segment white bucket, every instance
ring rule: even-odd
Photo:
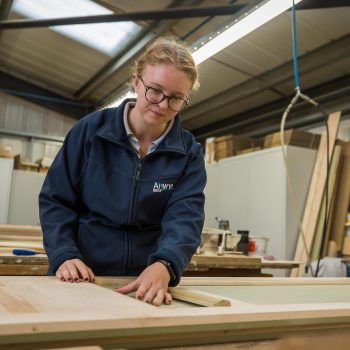
[[[256,236],[249,236],[249,240],[254,241],[255,243],[256,249],[253,255],[263,257],[267,255],[267,251],[269,238],[268,237]]]

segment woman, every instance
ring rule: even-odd
[[[182,129],[178,113],[187,105],[189,92],[197,83],[197,70],[191,55],[186,47],[172,39],[159,38],[135,62],[131,83],[137,95],[137,100],[127,99],[119,107],[107,109],[93,113],[80,120],[68,134],[62,147],[48,173],[39,197],[40,207],[40,217],[44,238],[44,244],[50,263],[49,273],[54,274],[62,281],[77,282],[81,279],[94,282],[95,275],[133,275],[138,277],[134,282],[116,291],[126,294],[136,290],[136,297],[154,305],[171,302],[171,296],[167,291],[169,286],[178,285],[182,273],[200,243],[200,236],[204,220],[204,190],[206,177],[201,148],[190,133]]]

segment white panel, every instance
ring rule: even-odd
[[[298,209],[302,216],[307,198],[308,191],[312,177],[311,177],[316,157],[316,151],[294,147],[288,147],[287,152],[290,176],[296,199],[298,205]],[[287,259],[293,259],[296,247],[298,236],[298,217],[293,206],[290,193],[287,191],[286,214],[286,236],[285,255]]]
[[[230,221],[230,228],[235,231],[238,230],[243,230],[247,228],[249,224],[248,219],[248,214],[247,210],[248,200],[247,196],[249,183],[246,181],[249,169],[249,165],[245,157],[241,157],[237,156],[224,159],[218,163],[219,165],[219,186],[218,188],[220,199],[218,207],[220,212],[220,218],[227,219]]]
[[[215,165],[215,173],[212,166],[208,166],[208,183],[206,193],[206,223],[212,223],[211,218],[217,216],[230,221],[230,229],[234,231],[244,229],[249,230],[251,235],[258,236],[264,236],[269,238],[268,253],[278,259],[293,259],[296,242],[299,230],[297,217],[291,206],[291,199],[287,186],[287,181],[284,168],[281,147],[276,147],[244,155],[227,158],[220,161]],[[288,162],[292,181],[295,189],[297,204],[301,213],[304,207],[316,154],[315,150],[291,146],[287,146]]]
[[[13,167],[13,159],[0,158],[0,223],[5,225],[8,221],[8,214],[11,186]]]
[[[207,164],[206,169],[208,181],[204,191],[206,199],[205,204],[205,211],[206,215],[205,220],[205,226],[212,227],[217,227],[218,223],[214,218],[220,216],[219,208],[217,204],[219,201],[220,191],[218,191],[219,179],[218,164]]]
[[[21,170],[13,170],[13,176],[11,193],[8,220],[8,224],[27,225],[40,225],[39,214],[38,197],[44,180],[46,175],[45,173],[41,173]]]
[[[248,191],[247,195],[248,199],[248,229],[251,235],[269,237],[268,253],[273,254],[276,258],[281,259],[285,258],[285,220],[286,216],[285,209],[286,196],[285,179],[285,174],[282,161],[281,149],[279,147],[256,152],[246,156],[246,161],[249,162],[249,170],[245,179],[248,183]]]

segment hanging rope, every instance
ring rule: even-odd
[[[301,93],[299,81],[298,59],[297,50],[296,16],[295,11],[295,4],[293,0],[292,11],[292,32],[293,54],[293,62],[295,85],[296,92],[283,114],[280,126],[281,144],[283,159],[287,177],[288,188],[291,196],[292,204],[298,219],[299,231],[301,235],[307,259],[307,265],[309,268],[312,276],[317,277],[317,273],[319,268],[320,257],[321,253],[319,256],[316,272],[315,274],[311,264],[310,252],[306,240],[305,234],[302,223],[301,215],[296,201],[295,194],[291,181],[290,174],[288,169],[287,156],[285,148],[284,133],[286,120],[291,110],[300,98],[313,106],[319,107],[326,120],[325,112],[320,104],[305,94]],[[328,169],[329,165],[328,142],[328,123],[327,126],[327,160],[326,201],[326,213],[325,217],[324,230],[326,229],[326,221],[328,201]]]

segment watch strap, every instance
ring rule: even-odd
[[[163,264],[167,269],[170,276],[170,281],[172,281],[176,280],[176,275],[174,270],[170,262],[162,259],[159,259],[154,262],[159,262]]]

